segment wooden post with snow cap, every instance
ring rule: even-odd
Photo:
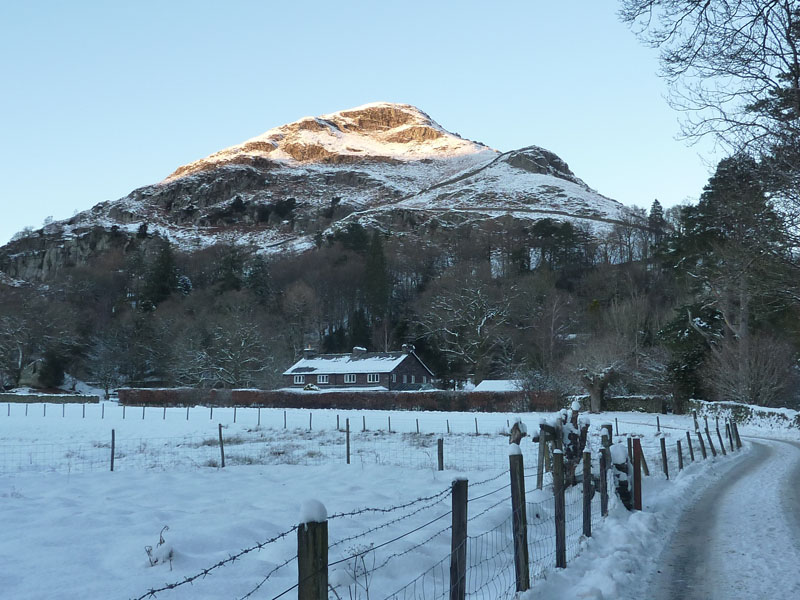
[[[686,433],[688,446],[691,460],[694,463],[695,459],[692,442],[691,438],[690,433],[688,430]]]
[[[600,454],[599,458],[600,466],[600,476],[599,480],[601,497],[601,516],[605,517],[608,513],[608,483],[607,479],[608,465],[608,456],[610,456],[610,449],[604,449]]]
[[[563,450],[556,448],[553,452],[553,482],[555,506],[554,507],[555,530],[556,538],[555,542],[556,556],[556,568],[566,568],[566,528],[564,470],[564,457]]]
[[[323,504],[315,500],[307,500],[301,505],[300,523],[297,530],[298,534],[297,558],[298,564],[298,600],[328,600],[328,534],[327,511]]]
[[[450,579],[449,578],[450,591],[449,600],[465,600],[466,594],[467,542],[467,521],[468,479],[455,479],[452,484],[452,513],[451,546]]]
[[[524,462],[522,453],[518,443],[512,442],[509,446],[509,460],[511,489],[514,556],[516,583],[516,591],[527,591],[530,587],[529,560],[527,538],[526,500],[525,489]]]
[[[665,475],[667,480],[669,480],[669,468],[665,437],[661,435],[660,439],[661,455],[662,459],[663,471]]]
[[[546,441],[545,437],[546,435],[544,427],[544,422],[540,422],[540,427],[538,440],[537,465],[537,478],[536,489],[543,489],[544,464],[546,449]]]

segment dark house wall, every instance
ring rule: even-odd
[[[333,387],[362,387],[383,386],[391,390],[416,389],[425,383],[432,384],[432,376],[414,354],[409,354],[393,372],[387,372],[379,373],[379,382],[368,382],[366,373],[356,374],[356,383],[345,383],[343,374],[329,374],[329,380],[327,384],[317,383],[317,374],[326,374],[322,371],[311,374],[305,374],[305,382],[301,384],[294,384],[294,375],[283,375],[285,387],[295,387],[300,388],[308,384],[315,384],[321,389]],[[414,384],[410,383],[414,377]],[[403,375],[406,379],[404,383]]]

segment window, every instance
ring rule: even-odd
[[[392,383],[396,383],[397,381],[397,375],[396,373],[392,373]]]
[[[403,384],[407,384],[408,382],[408,376],[405,374],[403,374],[402,378],[402,382]]]
[[[344,377],[344,383],[349,384],[357,383],[356,382],[356,375],[354,374],[345,374]]]
[[[305,376],[303,375],[294,375],[294,384],[299,384],[301,385],[305,383]]]
[[[376,373],[368,373],[367,376],[367,382],[370,383],[379,383],[380,381],[380,374]]]
[[[411,381],[410,381],[413,385],[415,382],[415,375],[411,375]]]
[[[325,384],[329,383],[329,375],[317,375],[317,383],[320,384]]]
[[[422,378],[422,382],[423,384],[427,384],[427,376],[423,375]]]

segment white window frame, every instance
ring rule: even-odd
[[[397,375],[396,373],[392,373],[392,383],[397,383]]]
[[[367,376],[367,383],[380,383],[380,374],[378,373],[368,373]]]
[[[407,374],[403,374],[402,378],[402,382],[403,384],[407,384],[408,382],[408,378]]]
[[[345,374],[344,377],[344,383],[347,384],[355,384],[357,379],[355,374]]]
[[[294,375],[294,379],[293,380],[295,385],[301,385],[305,383],[305,375]]]
[[[317,383],[320,384],[328,384],[329,382],[329,375],[325,374],[321,374],[317,375]]]

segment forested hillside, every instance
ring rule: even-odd
[[[782,404],[796,392],[796,359],[800,339],[794,250],[782,216],[771,207],[759,164],[745,157],[722,161],[696,206],[676,207],[664,212],[656,200],[648,210],[632,209],[630,219],[599,236],[569,222],[499,219],[474,227],[440,231],[426,240],[352,223],[334,235],[318,237],[315,248],[304,253],[263,256],[256,247],[222,244],[187,254],[142,226],[132,244],[60,273],[57,278],[43,285],[4,286],[0,301],[0,374],[4,387],[16,386],[23,367],[41,358],[45,381],[57,386],[65,371],[110,389],[123,385],[184,385],[210,387],[276,386],[279,375],[307,345],[325,352],[346,352],[356,345],[379,350],[410,342],[448,387],[470,379],[522,377],[529,387],[567,392],[591,389],[629,394],[674,392],[677,398],[699,397],[741,400],[762,404]]]

